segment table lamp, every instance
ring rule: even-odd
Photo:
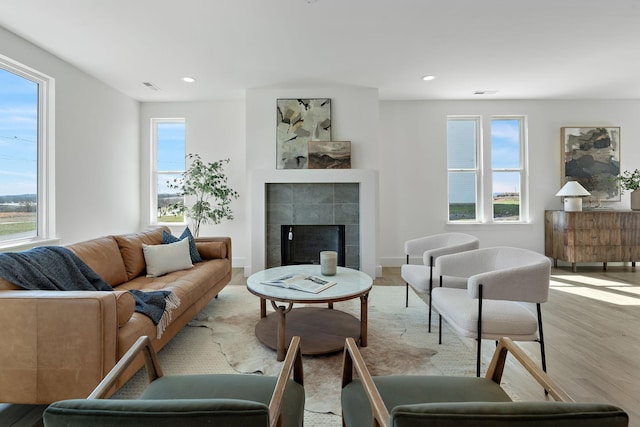
[[[577,211],[582,211],[582,197],[591,195],[587,190],[576,181],[568,181],[555,195],[564,197],[564,211],[570,212]]]

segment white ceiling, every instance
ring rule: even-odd
[[[271,87],[314,87],[350,85],[378,88],[380,99],[557,99],[640,98],[640,0],[213,0],[1,0],[0,5],[0,26],[47,50],[128,95],[141,101],[184,101],[243,97],[245,89]],[[197,83],[187,84],[180,80],[185,76],[196,77]],[[437,76],[431,83],[420,80],[427,73]],[[142,84],[149,81],[161,89],[154,92]],[[499,91],[489,95],[474,95],[474,91]]]

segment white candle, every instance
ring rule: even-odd
[[[333,251],[321,251],[320,254],[321,274],[327,276],[331,276],[336,274],[337,268],[337,252]]]

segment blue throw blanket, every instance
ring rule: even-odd
[[[61,246],[43,246],[20,252],[0,253],[0,277],[23,289],[30,290],[51,290],[74,291],[80,290],[97,291],[111,291],[115,290],[69,249]],[[180,302],[176,295],[169,291],[158,291],[144,292],[136,290],[129,290],[135,300],[135,310],[150,317],[158,328],[157,335],[159,338],[171,319],[171,311],[178,306]]]

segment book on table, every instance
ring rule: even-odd
[[[336,281],[330,281],[317,276],[301,274],[288,274],[274,279],[262,282],[263,284],[297,290],[312,293],[318,293],[336,284]]]

